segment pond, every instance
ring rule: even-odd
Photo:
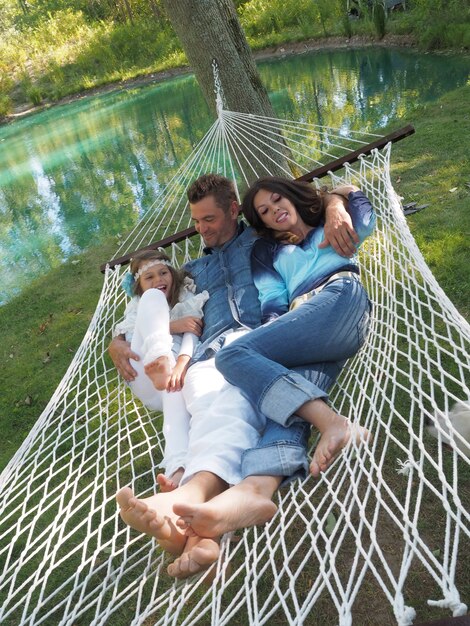
[[[73,103],[56,107],[0,128],[0,304],[8,301],[30,280],[90,246],[115,238],[129,230],[152,204],[160,188],[172,175],[213,121],[194,77],[184,76],[170,81],[136,89],[125,89],[100,96],[84,98]],[[469,59],[419,53],[404,49],[366,48],[350,50],[331,50],[306,54],[260,63],[260,72],[278,116],[339,128],[375,132],[396,121],[398,127],[412,121],[414,108],[466,83],[469,76]]]

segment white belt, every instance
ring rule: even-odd
[[[330,276],[324,283],[323,283],[316,288],[302,295],[295,298],[291,303],[288,310],[293,310],[316,295],[325,287],[330,283],[340,278],[345,277],[357,279],[359,278],[357,273],[350,271],[340,271]]]

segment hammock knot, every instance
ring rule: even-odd
[[[403,607],[400,615],[396,615],[397,621],[398,626],[412,626],[414,620],[416,616],[415,608],[403,605]]]
[[[402,461],[401,459],[397,459],[397,466],[398,464],[397,474],[401,474],[407,476],[408,476],[413,466],[411,461],[410,460]]]
[[[428,605],[436,607],[446,609],[451,609],[453,617],[457,617],[462,616],[467,614],[467,605],[460,601],[460,596],[457,590],[453,589],[441,600],[428,600]]]

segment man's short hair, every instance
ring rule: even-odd
[[[194,204],[209,196],[213,196],[216,204],[220,208],[225,212],[229,211],[233,201],[238,201],[232,180],[220,175],[211,173],[202,175],[192,183],[187,192],[187,196],[190,203]]]

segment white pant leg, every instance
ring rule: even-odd
[[[264,419],[256,413],[253,407],[242,395],[239,389],[227,383],[215,367],[214,358],[191,365],[187,373],[183,390],[183,394],[191,419],[186,469],[183,479],[184,483],[198,471],[210,471],[230,484],[236,484],[241,481],[241,456],[243,451],[256,445],[261,430],[264,426]]]
[[[145,406],[151,410],[158,411],[162,411],[163,407],[162,396],[162,391],[157,390],[154,386],[152,381],[145,375],[144,366],[142,360],[138,361],[131,359],[130,362],[137,373],[135,380],[128,383],[129,386],[132,392],[142,403]],[[141,358],[141,353],[135,345],[133,340],[131,346],[132,350],[138,354]]]
[[[138,341],[140,341],[144,365],[150,363],[159,357],[166,355],[170,356],[173,340],[169,330],[169,307],[165,295],[159,289],[148,289],[141,297],[138,306],[137,317],[134,332],[134,337],[138,336]]]
[[[162,392],[163,410],[164,419],[163,424],[163,431],[165,439],[165,451],[161,466],[165,468],[165,473],[171,476],[178,468],[184,468],[186,464],[188,448],[188,443],[190,423],[190,416],[186,407],[182,392],[167,392]]]
[[[131,349],[140,356],[140,361],[130,361],[137,373],[136,379],[129,383],[132,392],[147,407],[152,410],[162,410],[162,392],[155,388],[152,381],[146,375],[144,369],[145,364],[167,353],[171,348],[172,340],[169,330],[169,310],[166,298],[163,293],[155,289],[148,289],[142,296],[139,302],[136,323],[131,343]],[[157,353],[161,352],[152,359],[150,354],[155,352],[152,343],[154,339]],[[151,360],[146,359],[149,355]]]

